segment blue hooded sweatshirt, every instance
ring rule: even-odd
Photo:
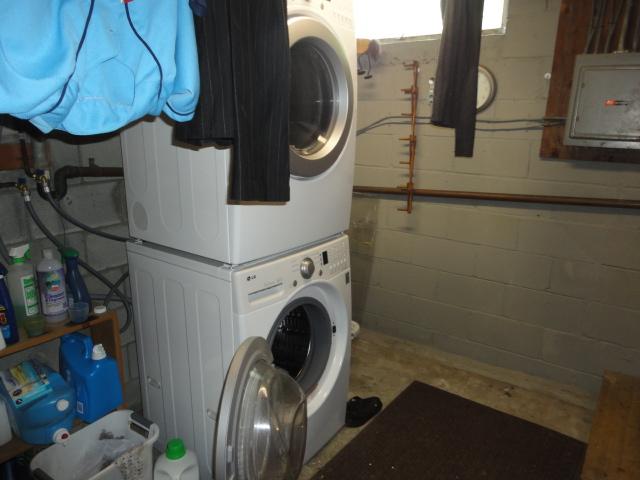
[[[16,117],[29,120],[45,133],[55,129],[64,130],[77,135],[89,135],[114,131],[146,115],[158,115],[163,111],[175,121],[186,121],[192,118],[199,96],[199,74],[192,13],[188,0],[0,0],[0,113],[8,113]]]

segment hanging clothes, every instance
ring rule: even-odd
[[[7,113],[19,118],[29,120],[44,133],[57,129],[80,135],[87,135],[112,132],[146,115],[159,115],[162,111],[178,122],[192,118],[199,96],[199,78],[192,13],[187,0],[60,0],[54,1],[28,0],[0,0],[0,113]]]
[[[206,15],[207,13],[207,5],[206,0],[189,0],[189,4],[194,14],[201,17]]]
[[[198,147],[209,145],[232,146],[231,174],[228,196],[230,202],[285,202],[289,200],[289,124],[290,58],[286,4],[286,0],[209,0],[206,16],[195,19],[202,85],[200,104],[192,121],[176,126],[174,132],[176,140]]]
[[[472,157],[474,149],[477,102],[478,67],[480,50],[484,0],[445,0],[443,4],[443,30],[437,70],[431,123],[438,126],[454,128],[456,132],[455,149],[455,156]]]

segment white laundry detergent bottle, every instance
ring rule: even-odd
[[[182,439],[178,438],[174,438],[167,442],[165,453],[158,458],[154,468],[154,480],[199,480],[199,470],[197,458],[194,452],[186,449]]]
[[[0,397],[0,446],[5,444],[12,440],[12,432],[9,418],[8,414],[4,400]]]
[[[64,270],[61,263],[54,258],[52,250],[48,249],[43,249],[43,259],[38,263],[37,268],[38,285],[41,298],[42,310],[48,325],[55,326],[60,325],[66,321],[68,308]]]

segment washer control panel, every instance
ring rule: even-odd
[[[304,287],[307,283],[320,280],[330,280],[338,275],[344,275],[349,269],[349,241],[345,234],[326,243],[264,263],[244,268],[233,272],[232,279],[234,286],[234,301],[239,311],[251,310],[289,294],[294,290]]]

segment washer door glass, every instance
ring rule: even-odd
[[[238,480],[297,479],[302,467],[306,441],[307,417],[305,396],[298,384],[285,372],[272,365],[273,360],[268,343],[263,338],[253,337],[246,340],[236,352],[227,373],[218,416],[214,457],[215,461],[215,478],[222,480],[231,479]]]
[[[301,387],[307,395],[311,394],[318,384],[327,367],[333,338],[333,325],[328,311],[318,300],[308,297],[301,297],[287,305],[282,311],[276,320],[268,337],[275,365],[288,373]]]
[[[343,48],[333,32],[320,21],[306,17],[294,17],[289,20],[289,31],[291,50],[290,143],[291,152],[290,156],[291,172],[294,176],[309,177],[318,175],[329,169],[338,159],[348,139],[353,113],[353,86],[350,66]]]

